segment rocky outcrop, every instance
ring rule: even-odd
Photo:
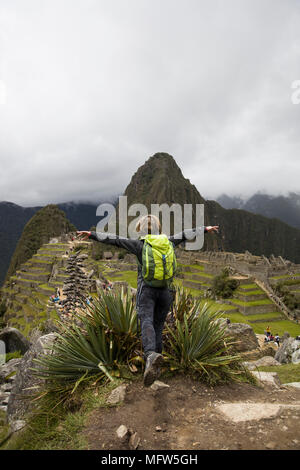
[[[22,355],[26,353],[30,346],[30,342],[15,328],[7,327],[0,332],[0,341],[4,341],[6,349],[6,353],[11,353],[16,351],[20,351]]]
[[[290,337],[286,339],[285,339],[282,345],[278,350],[275,355],[275,359],[282,364],[292,363],[296,363],[294,364],[300,363],[300,341],[295,339],[291,337]]]
[[[270,356],[265,356],[255,361],[247,362],[245,362],[245,364],[249,370],[254,370],[258,367],[267,366],[279,366],[281,365],[274,357]]]
[[[15,375],[17,371],[19,365],[22,360],[23,359],[19,358],[17,359],[11,359],[11,360],[0,367],[0,385],[2,390],[4,389],[4,385],[11,383],[15,380]],[[7,392],[7,387],[6,390]]]
[[[252,373],[262,384],[263,385],[267,384],[275,387],[280,387],[281,383],[278,374],[275,372],[267,372],[257,371],[253,371]]]
[[[123,402],[125,398],[127,385],[126,384],[122,384],[113,390],[106,401],[107,404],[111,405],[115,405]]]
[[[31,369],[37,367],[34,361],[39,355],[50,352],[53,343],[56,338],[56,333],[52,333],[40,337],[33,343],[31,347],[26,353],[20,361],[19,359],[18,367],[9,398],[7,410],[8,420],[13,421],[21,417],[32,408],[32,401],[27,399],[38,391],[43,382],[40,378],[37,377]],[[11,361],[7,364],[8,366]]]
[[[238,403],[229,403],[218,405],[216,406],[216,410],[223,414],[226,419],[236,423],[251,421],[257,421],[275,418],[280,415],[283,411],[288,410],[294,411],[300,409],[300,405],[277,404],[261,403],[245,403],[242,402]]]
[[[238,323],[232,323],[227,326],[226,331],[228,335],[232,338],[235,343],[233,348],[238,352],[250,351],[259,348],[258,340],[253,330],[250,325],[246,324]]]

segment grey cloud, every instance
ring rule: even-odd
[[[1,0],[0,8],[0,81],[5,84],[6,99],[0,102],[0,199],[27,205],[72,200],[99,200],[109,195],[122,193],[138,166],[158,150],[172,154],[182,170],[205,198],[214,198],[222,193],[250,195],[259,190],[275,193],[299,191],[299,127],[300,107],[291,103],[291,83],[300,77],[300,33],[299,29],[300,7],[298,1],[260,0],[228,0],[224,1],[176,0],[112,0],[44,0]]]

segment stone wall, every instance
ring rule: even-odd
[[[191,260],[191,264],[197,260],[199,263],[203,262],[206,271],[215,275],[221,272],[224,267],[227,266],[232,268],[238,272],[255,277],[262,280],[272,276],[282,275],[300,272],[300,265],[295,264],[288,260],[284,260],[281,256],[277,257],[273,255],[268,258],[264,256],[255,256],[248,252],[242,253],[216,252],[203,251],[189,255]]]

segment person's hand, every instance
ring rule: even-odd
[[[206,228],[207,232],[217,232],[217,234],[219,230],[219,226],[207,226]]]
[[[80,240],[85,240],[89,238],[91,234],[91,232],[89,231],[77,231],[76,234],[77,234],[77,238],[82,239]]]

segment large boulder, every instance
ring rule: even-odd
[[[267,366],[279,366],[282,364],[277,361],[276,361],[274,357],[270,356],[265,356],[255,361],[247,362],[245,362],[245,364],[248,368],[250,370],[254,370],[258,367]]]
[[[37,377],[31,369],[36,367],[36,363],[34,361],[40,354],[47,354],[51,351],[51,347],[57,336],[54,332],[40,337],[34,342],[29,350],[25,354],[18,365],[18,369],[9,398],[7,412],[9,422],[18,419],[31,409],[32,405],[31,400],[26,399],[35,394],[43,383],[43,380]]]
[[[299,364],[300,362],[300,349],[298,349],[292,354],[291,358],[291,362],[294,364]]]
[[[252,371],[252,373],[260,382],[277,387],[281,385],[281,383],[278,374],[275,372],[268,372],[256,371]]]
[[[234,348],[237,352],[241,352],[250,351],[259,348],[258,340],[251,326],[247,324],[237,323],[231,323],[226,326],[226,331],[230,337],[232,337],[235,343]]]
[[[0,341],[4,341],[6,349],[6,353],[11,353],[16,351],[20,351],[22,353],[20,354],[25,354],[27,350],[28,350],[30,346],[30,342],[24,337],[20,331],[15,328],[9,327],[7,327],[0,332]]]
[[[10,383],[15,379],[18,368],[22,360],[21,358],[15,358],[17,359],[12,359],[0,367],[0,385],[3,384]]]
[[[300,346],[300,341],[295,339],[291,337],[287,337],[289,338],[285,339],[282,345],[278,350],[275,355],[275,359],[282,364],[287,364],[292,362],[296,363],[300,362],[299,354]]]

